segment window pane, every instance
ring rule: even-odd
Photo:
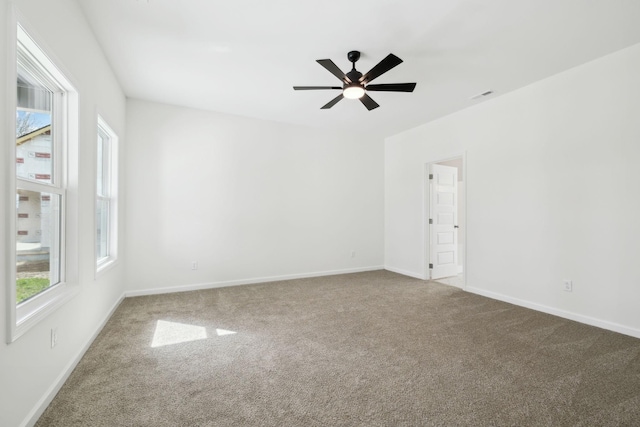
[[[96,208],[97,240],[96,238],[97,245],[97,249],[96,253],[98,262],[102,259],[109,257],[109,216],[110,208],[108,199],[98,199]]]
[[[104,154],[104,150],[105,142],[101,134],[98,134],[97,145],[97,195],[106,195],[104,188],[104,182],[105,184],[104,175],[105,171],[104,164],[105,158]]]
[[[97,150],[97,194],[101,196],[108,197],[110,196],[110,149],[111,139],[105,130],[99,127]]]
[[[22,302],[55,285],[60,282],[60,216],[61,196],[57,194],[43,193],[18,189],[16,196],[16,222],[17,226],[16,247],[16,285],[17,303]]]
[[[53,183],[53,158],[54,154],[52,136],[52,118],[53,92],[39,83],[37,79],[22,67],[18,67],[16,125],[16,177],[46,183]]]

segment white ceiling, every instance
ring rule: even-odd
[[[78,0],[107,56],[127,96],[142,99],[288,123],[338,129],[351,129],[388,136],[476,104],[469,97],[489,89],[494,90],[494,97],[612,52],[640,42],[640,1],[636,0],[328,0],[107,0]],[[339,80],[317,63],[316,59],[330,58],[345,72],[351,68],[345,54],[352,49],[363,52],[357,67],[363,74],[391,52],[405,61],[379,78],[374,83],[418,82],[414,93],[371,93],[381,108],[369,112],[357,101],[345,99],[328,111],[319,108],[340,93],[336,91],[293,91],[293,85],[340,85]]]

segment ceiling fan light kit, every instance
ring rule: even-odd
[[[405,92],[411,92],[415,89],[416,83],[376,84],[370,84],[371,81],[403,62],[400,58],[391,53],[364,75],[355,69],[355,63],[360,57],[360,51],[350,51],[347,55],[348,60],[352,63],[352,69],[347,74],[343,73],[332,60],[328,59],[317,60],[317,62],[343,82],[343,86],[293,86],[294,90],[342,90],[342,93],[325,105],[320,109],[328,109],[344,98],[351,99],[359,99],[362,103],[369,111],[380,106],[365,92],[370,91]]]
[[[365,90],[362,86],[355,84],[357,85],[352,85],[346,86],[343,90],[343,95],[345,98],[352,99],[358,99],[365,95]]]

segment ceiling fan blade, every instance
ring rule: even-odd
[[[343,95],[342,93],[328,103],[324,105],[321,109],[328,109],[335,105],[336,104],[345,97]]]
[[[332,60],[328,59],[321,59],[316,61],[335,76],[342,81],[346,81],[347,83],[351,83],[351,81],[340,69]]]
[[[360,78],[360,82],[367,83],[371,82],[376,78],[390,70],[404,61],[392,54],[390,54],[381,61],[368,72]]]
[[[296,90],[324,90],[337,89],[342,90],[343,88],[342,87],[330,86],[294,86],[293,89]]]
[[[367,85],[366,88],[367,91],[381,91],[404,92],[413,92],[416,86],[416,83],[397,83],[393,84],[375,84]]]
[[[361,98],[359,98],[363,105],[370,111],[374,109],[379,107],[379,104],[378,104],[370,97],[365,93]]]

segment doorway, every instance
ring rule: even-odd
[[[465,156],[463,154],[432,162],[427,164],[427,192],[426,197],[427,205],[425,222],[427,234],[426,239],[427,268],[426,277],[437,282],[465,289],[466,261],[466,207]]]

